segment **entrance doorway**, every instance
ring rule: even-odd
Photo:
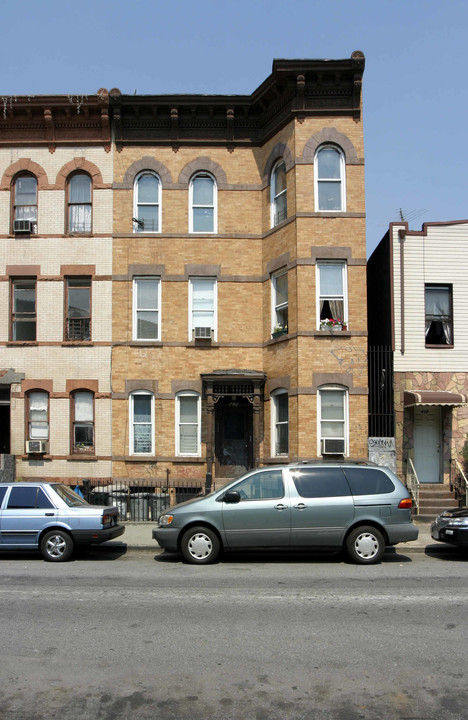
[[[441,453],[442,443],[441,420],[441,410],[439,406],[415,406],[414,411],[414,447],[415,467],[420,483],[438,483],[442,482],[441,471]]]
[[[252,405],[245,397],[238,397],[234,398],[226,397],[219,400],[215,407],[215,459],[216,477],[223,478],[231,478],[239,476],[253,466],[253,414]]]
[[[0,454],[10,454],[10,387],[0,389]]]

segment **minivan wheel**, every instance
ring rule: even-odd
[[[190,563],[195,564],[208,564],[213,562],[217,559],[220,548],[220,542],[215,532],[208,528],[201,526],[197,526],[189,529],[183,536],[181,542],[181,551],[185,560]]]
[[[382,533],[372,526],[362,526],[353,530],[349,535],[346,541],[346,549],[349,557],[352,562],[360,564],[371,564],[380,562],[385,550],[385,542]]]
[[[46,561],[55,562],[63,562],[68,560],[72,555],[74,548],[73,540],[66,531],[58,530],[53,530],[44,534],[41,541],[40,547],[42,555]]]

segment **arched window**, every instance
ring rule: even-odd
[[[287,218],[287,185],[286,166],[284,160],[279,160],[275,165],[271,173],[270,192],[271,227],[274,227]]]
[[[318,389],[317,401],[318,399],[318,432],[319,448],[318,453],[324,455],[348,455],[348,441],[349,430],[348,407],[348,389],[341,386],[323,386]]]
[[[68,185],[68,232],[71,234],[87,234],[91,233],[92,223],[92,182],[90,176],[85,173],[76,173],[70,177]]]
[[[129,417],[130,419],[130,430],[129,434],[130,440],[130,455],[154,455],[154,395],[150,392],[141,390],[133,392],[129,397],[130,405]]]
[[[176,394],[176,455],[200,456],[201,452],[201,409],[200,396],[197,392],[184,391]]]
[[[41,390],[33,390],[27,393],[28,409],[28,440],[48,440],[49,436],[49,396],[48,392]]]
[[[17,177],[14,184],[13,215],[13,231],[28,232],[37,232],[37,180],[35,176],[28,174],[22,174]]]
[[[198,233],[213,233],[217,232],[217,189],[216,182],[213,176],[206,172],[200,172],[193,176],[190,182],[189,193],[189,232]]]
[[[274,391],[271,395],[271,456],[289,455],[289,419],[288,390],[281,388]]]
[[[85,390],[80,390],[73,393],[71,397],[72,403],[72,410],[71,414],[72,422],[72,453],[94,453],[94,395],[91,391]]]
[[[137,176],[134,187],[134,203],[133,226],[134,232],[161,232],[161,182],[159,178],[156,174],[149,171],[144,171]]]
[[[330,145],[324,145],[318,148],[315,159],[315,207],[316,211],[345,211],[346,207],[345,176],[345,162],[343,153],[337,147]]]

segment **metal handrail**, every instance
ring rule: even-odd
[[[406,486],[410,493],[412,497],[414,506],[414,513],[419,515],[419,491],[420,483],[412,460],[409,457],[407,461],[406,482]]]
[[[455,492],[457,499],[461,500],[464,499],[464,505],[468,506],[468,480],[459,461],[456,458],[452,460],[451,467],[451,479],[450,479],[452,488]],[[453,468],[455,465],[455,472],[453,472]]]

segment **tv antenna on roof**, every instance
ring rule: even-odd
[[[409,222],[419,217],[427,212],[427,209],[412,210],[408,212],[404,211],[400,207],[397,212],[399,213],[400,219],[403,222]]]

